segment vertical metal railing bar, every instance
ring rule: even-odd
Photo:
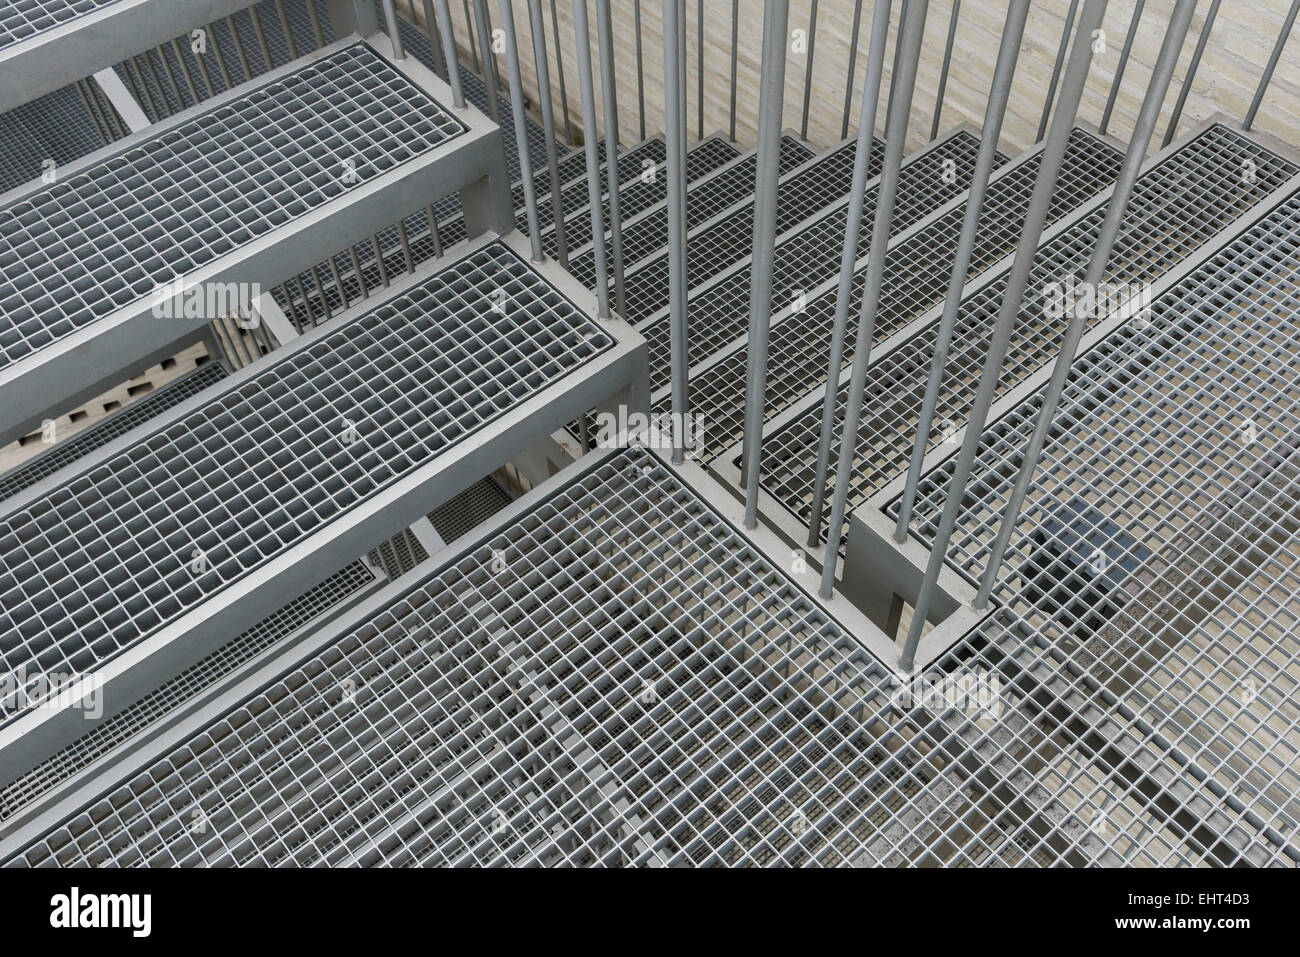
[[[451,83],[439,37],[438,18],[434,11],[433,0],[422,0],[423,15],[425,32],[429,42],[434,65],[435,73]],[[414,0],[409,0],[414,15]]]
[[[1162,144],[1162,148],[1168,146],[1174,139],[1184,106],[1192,87],[1193,82],[1205,49],[1222,0],[1212,0],[1211,6],[1207,14],[1194,51],[1177,97]]]
[[[1012,0],[1008,11],[986,108],[980,148],[973,174],[964,218],[936,338],[934,357],[916,428],[916,436],[907,474],[894,538],[900,543],[905,540],[925,456],[961,298],[972,256],[981,213],[1013,82],[1028,13],[1028,0]]]
[[[573,11],[587,172],[589,209],[591,221],[593,249],[598,307],[598,318],[607,321],[610,317],[609,294],[597,144],[597,131],[591,58],[587,0],[574,0]],[[615,163],[616,156],[608,156],[609,163]]]
[[[641,0],[634,0],[633,16],[638,99],[638,141],[645,141],[646,135],[644,72],[641,4]]]
[[[362,300],[368,298],[370,294],[368,286],[355,245],[351,245],[348,250],[353,273],[356,277],[360,290]],[[440,252],[436,252],[435,255],[440,255]]]
[[[300,56],[288,19],[283,0],[275,0],[275,6],[277,15],[285,40],[290,59],[295,60]],[[400,39],[397,35],[396,14],[393,0],[383,0],[385,15],[389,24],[390,36],[394,37],[394,53],[395,59],[401,59],[403,55],[397,52],[400,45]],[[202,58],[197,58],[202,70]]]
[[[903,48],[903,35],[902,26],[906,19],[910,0],[900,0],[899,25],[897,32],[894,52],[890,67],[890,82],[886,105],[885,130],[889,128],[893,108],[897,82],[897,76]]]
[[[1300,0],[1293,0],[1278,36],[1277,40],[1247,113],[1243,120],[1242,129],[1247,132],[1252,128],[1255,118],[1284,48],[1300,10]]]
[[[245,79],[251,79],[253,75],[246,50],[240,33],[236,26],[232,15],[227,15],[224,19],[228,30],[232,36],[237,56]],[[166,57],[162,56],[163,62],[166,66]],[[176,100],[181,102],[177,91]],[[160,83],[158,88],[162,88]]]
[[[772,293],[781,128],[785,85],[787,37],[789,9],[788,0],[765,0],[759,101],[751,280],[748,359],[745,405],[743,470],[746,495],[745,528],[757,528],[758,466],[761,453],[761,439],[767,367]]]
[[[271,55],[264,27],[256,6],[255,5],[248,8],[261,55],[263,59],[265,71],[270,71],[274,66],[274,61]],[[182,72],[193,96],[195,93],[187,69],[174,40],[172,45]]]
[[[196,55],[194,57],[197,70],[206,92],[206,98],[210,98],[216,95],[216,91],[206,65],[204,56]]]
[[[540,0],[528,0],[530,30],[538,88],[538,99],[546,147],[550,200],[554,224],[554,236],[558,261],[567,270],[569,263],[559,169],[546,43],[544,16]]]
[[[557,8],[559,0],[552,0],[551,9],[557,72],[562,112],[565,124],[566,140],[570,145],[574,143],[571,120],[567,96],[566,80],[562,57],[562,47]]]
[[[317,48],[319,49],[325,46],[325,41],[321,23],[313,0],[306,0],[305,4]]]
[[[960,0],[953,0],[944,56],[942,63],[935,104],[930,136],[931,140],[937,139],[939,132],[943,105],[954,46],[960,11]]]
[[[152,96],[147,95],[147,90],[142,93],[142,87],[148,87],[144,82],[133,57],[123,61],[123,65],[125,69],[126,81],[134,100],[148,112],[158,116],[157,107],[153,100]]]
[[[807,39],[806,56],[800,138],[806,141],[808,133],[811,93],[815,52],[815,43],[817,27],[818,0],[812,0],[810,9]]]
[[[153,81],[155,88],[160,92],[160,98],[165,104],[165,89],[162,78],[154,64],[153,58],[147,55],[142,56],[145,67]],[[242,66],[246,65],[246,58],[240,55],[239,59]],[[244,70],[243,77],[251,77],[251,74]],[[176,102],[180,102],[178,96]]]
[[[601,79],[605,129],[606,187],[610,225],[610,253],[614,284],[615,309],[621,317],[627,315],[623,262],[619,175],[617,159],[619,151],[617,94],[610,0],[596,0],[598,56]]]
[[[438,27],[441,37],[444,58],[446,62],[449,82],[453,94],[454,106],[458,109],[464,109],[466,105],[460,74],[453,22],[450,13],[449,0],[436,0]]]
[[[434,258],[440,258],[443,254],[443,246],[436,218],[436,212],[432,204],[426,206],[425,210],[430,232],[430,237]],[[351,250],[355,256],[355,246]]]
[[[890,121],[886,128],[885,153],[879,184],[857,335],[857,343],[851,374],[847,413],[842,435],[820,591],[823,598],[831,596],[863,399],[885,264],[885,251],[889,241],[900,170],[905,149],[921,46],[930,0],[910,0],[905,6],[899,28],[904,39],[895,64],[895,102],[890,104]],[[827,391],[835,391],[828,381]]]
[[[697,50],[696,54],[697,82],[697,141],[704,139],[705,85],[705,23],[704,0],[698,0],[697,11]]]
[[[534,181],[529,147],[522,77],[520,67],[517,38],[511,0],[497,0],[503,36],[515,134],[533,262],[543,262],[545,257],[542,247]]]
[[[731,34],[730,81],[729,138],[733,143],[736,138],[737,108],[737,82],[738,48],[739,0],[733,0],[732,5]]]
[[[1122,83],[1124,73],[1131,54],[1132,47],[1146,0],[1137,0],[1118,62],[1099,128],[1100,134],[1106,135],[1113,111]]]
[[[848,134],[859,40],[860,27],[862,14],[862,0],[855,0],[854,15],[850,35],[850,43],[848,56],[846,86],[842,119],[841,140],[847,139]],[[868,119],[860,119],[860,123],[865,122],[874,128],[875,116]]]
[[[405,56],[394,0],[382,0],[382,5],[395,60],[402,60]],[[291,37],[287,22],[282,5],[276,0],[283,27],[287,37]],[[290,38],[291,50],[291,57],[296,58],[297,54],[292,51],[292,41]]]
[[[1120,173],[1115,185],[1084,279],[1084,289],[1093,288],[1101,281],[1148,147],[1195,9],[1196,0],[1178,0],[1170,20]],[[1088,309],[1081,301],[1072,311],[1050,379],[1012,492],[1001,520],[997,536],[981,579],[975,603],[977,610],[987,605],[1010,538],[1042,454],[1043,448],[1087,323]]]
[[[492,48],[492,33],[490,19],[486,0],[473,0],[473,10],[479,47],[479,60],[481,64],[481,74],[487,90],[487,103],[490,117],[498,126],[502,126],[498,102],[499,79],[497,74],[495,57]]]
[[[842,364],[849,306],[852,294],[865,199],[865,186],[871,166],[871,156],[874,145],[874,121],[878,108],[891,10],[891,0],[875,0],[861,103],[852,185],[829,353],[827,382],[835,382]],[[824,401],[808,541],[809,547],[816,547],[820,540],[821,519],[829,461],[835,405],[834,390],[828,387]]]
[[[663,0],[663,35],[666,143],[668,184],[667,195],[669,263],[672,442],[672,463],[679,466],[684,460],[684,431],[687,379],[687,357],[685,299],[686,272],[683,223],[685,219],[685,179],[683,107],[681,92],[680,46],[678,40],[683,27],[678,18],[678,0]]]
[[[898,666],[901,671],[910,672],[933,598],[979,443],[1026,290],[1027,283],[1092,60],[1093,50],[1090,39],[1102,21],[1108,0],[1084,0],[1055,112],[1041,155],[1039,170],[991,339],[990,345],[944,506]],[[827,545],[833,556],[839,545],[838,534]],[[843,452],[851,461],[853,446]]]
[[[214,43],[213,47],[218,68],[221,74],[225,89],[230,90],[234,85],[228,66],[223,46],[219,43]],[[215,24],[209,24],[206,28],[209,34],[215,37],[214,28]],[[308,8],[315,10],[312,5],[308,3]],[[145,83],[146,95],[148,95],[148,87]],[[318,44],[318,48],[324,44]]]
[[[98,104],[93,102],[86,88],[84,79],[78,79],[75,83],[76,88],[98,132],[102,142],[106,145],[112,141],[109,128],[107,127],[98,107]]]
[[[480,62],[473,21],[473,15],[471,11],[470,0],[462,0],[467,36],[467,46],[471,54],[471,63],[474,71],[481,74],[482,70]]]
[[[1045,135],[1065,60],[1079,0],[1072,0],[1065,16],[1061,38],[1034,142],[1040,142]]]

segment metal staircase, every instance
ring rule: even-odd
[[[1078,114],[1103,0],[1071,5],[1035,144],[1012,157],[998,149],[1027,3],[1011,0],[982,127],[941,118],[957,5],[929,135],[918,138],[912,97],[928,2],[903,3],[889,59],[890,4],[875,4],[862,78],[854,39],[841,140],[820,145],[782,115],[781,84],[762,84],[753,149],[738,141],[736,65],[727,133],[687,122],[685,45],[664,44],[664,133],[647,133],[641,13],[590,2],[391,0],[22,0],[0,13],[0,131],[15,159],[0,193],[0,442],[32,438],[91,397],[198,343],[207,359],[0,474],[0,674],[49,677],[45,699],[0,684],[0,865],[25,866],[368,865],[1291,866],[1300,861],[1300,524],[1300,153],[1251,127],[1278,57],[1269,64],[1244,124],[1218,114],[1180,135],[1180,96],[1163,147],[1149,147],[1194,3],[1177,0],[1130,138],[1088,125]],[[1093,276],[1121,293],[1066,315],[1050,311],[1045,290]],[[787,3],[765,0],[763,78],[784,72]],[[624,143],[632,62],[614,61],[613,31],[635,29],[638,140]],[[885,119],[848,136],[859,82],[862,115]],[[685,37],[668,2],[663,37]]]

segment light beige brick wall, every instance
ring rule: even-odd
[[[1182,129],[1218,111],[1240,120],[1247,109],[1290,0],[1224,0],[1184,111]],[[961,9],[941,129],[964,120],[980,126],[1007,5],[1006,0],[964,0]],[[1034,140],[1068,5],[1067,0],[1037,0],[1031,9],[1003,133],[1003,151],[1019,152]],[[820,0],[810,95],[809,140],[823,146],[839,142],[853,17],[853,0]],[[689,129],[692,140],[696,136],[699,75],[704,75],[705,133],[728,128],[732,0],[704,0],[704,69],[698,69],[698,0],[687,0]],[[1121,139],[1129,136],[1173,7],[1173,0],[1147,0],[1110,128]],[[916,148],[928,139],[951,8],[951,0],[932,0],[926,25],[923,55],[912,112],[909,145]],[[739,0],[737,140],[746,145],[754,143],[763,0]],[[1300,32],[1298,28],[1284,52],[1255,127],[1300,144]],[[1095,125],[1101,118],[1136,0],[1111,0],[1104,23],[1108,49],[1096,57],[1080,111],[1081,118]],[[635,60],[634,0],[613,0],[615,51],[619,81],[620,131],[625,143],[639,140]],[[662,0],[641,0],[647,133],[662,131],[663,71],[661,36]],[[570,0],[558,2],[570,114],[577,130],[580,126],[575,50]],[[808,55],[791,52],[788,58],[784,126],[800,127]],[[1156,133],[1161,137],[1211,2],[1200,0]],[[855,132],[871,19],[871,0],[864,5],[849,135]],[[527,0],[513,0],[527,86],[534,87]],[[790,31],[808,29],[811,0],[790,0]],[[551,0],[543,0],[555,107],[560,103],[550,19]],[[459,37],[466,36],[462,3],[451,3]],[[893,3],[887,77],[901,3]],[[595,6],[589,12],[594,42]],[[877,128],[884,126],[881,106]],[[494,18],[498,4],[489,2]]]

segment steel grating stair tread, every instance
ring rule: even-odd
[[[283,0],[284,24],[281,20],[275,0],[263,0],[209,23],[195,23],[193,27],[204,29],[208,52],[197,56],[191,48],[191,36],[180,36],[126,57],[112,67],[151,123],[157,123],[179,112],[198,105],[211,96],[218,95],[338,40],[334,34],[325,0]],[[316,26],[322,42],[317,43]]]
[[[966,642],[935,664],[934,678],[974,673],[997,695],[938,709],[911,707],[894,676],[650,452],[628,448],[590,458],[505,519],[449,550],[339,621],[296,661],[285,660],[221,701],[187,737],[140,768],[122,768],[12,851],[5,865],[441,864],[772,865],[1158,863],[1218,863],[1281,858],[1259,829],[1231,815],[1221,826],[1241,831],[1233,851],[1181,828],[1148,794],[1163,755],[1141,734],[1120,752],[1095,750],[1092,730],[1075,720],[1090,704],[1114,715],[1085,684],[1060,671],[1050,653],[1013,629],[993,642]],[[1160,853],[1138,847],[1154,816],[1163,826]],[[1123,716],[1106,731],[1118,743],[1137,730]],[[1110,829],[1096,826],[1101,805]]]
[[[619,163],[621,221],[626,222],[646,210],[663,202],[667,190],[665,173],[666,149],[662,136],[646,141],[647,149],[637,156],[635,163]],[[685,173],[687,184],[693,183],[731,162],[741,155],[737,148],[720,135],[715,134],[693,144],[687,152]],[[590,205],[587,200],[588,189],[585,178],[565,188],[566,228],[566,244],[570,252],[590,244],[579,241],[583,235],[590,232]],[[611,224],[608,192],[602,178],[602,219],[605,235],[610,234]],[[543,239],[543,248],[548,256],[558,255],[558,245],[551,225]],[[654,176],[649,182],[641,178],[647,171],[646,163],[651,163]]]
[[[48,482],[6,502],[0,525],[0,657],[7,668],[37,668],[48,673],[102,673],[117,657],[174,653],[173,639],[184,632],[186,654],[202,644],[202,637],[262,592],[281,590],[330,562],[325,543],[359,541],[358,551],[417,517],[401,518],[424,501],[427,509],[454,493],[461,471],[499,467],[489,456],[504,454],[548,407],[602,399],[634,376],[639,349],[595,322],[502,240],[466,252],[460,260],[395,286],[385,300],[314,330]],[[9,746],[34,746],[24,735],[50,717],[28,708],[9,718]],[[143,662],[121,676],[115,663],[105,679],[143,680]],[[307,542],[314,543],[312,556],[290,557]]]
[[[204,318],[155,318],[161,284],[248,269],[257,258],[303,254],[311,231],[328,228],[329,216],[367,201],[362,217],[381,215],[383,190],[407,189],[432,177],[463,148],[486,149],[487,134],[465,135],[471,128],[445,111],[423,90],[364,43],[345,43],[208,109],[127,141],[127,145],[46,187],[18,195],[0,210],[0,322],[0,371],[13,398],[1,424],[12,429],[56,400],[70,373],[93,361],[86,378],[96,375],[112,353],[106,345],[89,358],[79,346],[111,334],[122,349],[139,349],[138,341],[124,338],[132,322],[147,322],[162,341],[202,325]],[[282,228],[291,225],[294,243],[285,252]]]
[[[9,864],[385,863],[842,864],[861,851],[870,814],[880,802],[877,761],[890,756],[870,740],[871,695],[889,680],[849,634],[653,454],[641,448],[589,457],[502,522],[395,584],[340,622],[312,653],[217,716],[182,744],[101,795],[9,860]],[[187,825],[197,811],[206,825],[200,834]]]
[[[875,329],[877,341],[883,341],[943,299],[965,210],[964,193],[933,216],[896,235],[888,248]],[[838,291],[838,276],[808,285],[803,309],[784,306],[772,318],[765,422],[824,384]],[[697,455],[707,463],[724,452],[742,437],[744,377],[748,359],[747,340],[735,337],[699,364],[690,377],[691,408],[703,416],[705,425]],[[1002,167],[990,178],[967,279],[972,279],[1013,251],[1042,157],[1038,145]],[[1086,130],[1075,129],[1070,137],[1048,217],[1049,226],[1074,212],[1077,207],[1114,183],[1122,160],[1122,152]],[[697,307],[706,318],[736,310],[747,316],[750,279],[745,269],[697,294]],[[670,334],[665,320],[654,320],[641,328],[653,355],[662,354],[665,363]],[[848,315],[857,317],[865,282],[867,258],[863,253],[856,264]],[[851,363],[856,345],[856,322],[846,328],[844,366]],[[656,411],[668,410],[670,396],[656,394]]]
[[[1300,807],[1294,796],[1300,788],[1300,604],[1300,387],[1294,342],[1300,330],[1300,198],[1292,194],[1155,296],[1149,315],[1122,319],[1086,350],[1075,363],[993,596],[1006,607],[962,640],[969,646],[1027,643],[1056,675],[1069,674],[1079,700],[1063,703],[1068,718],[1111,742],[1135,733],[1143,750],[1181,770],[1179,777],[1217,807],[1219,821],[1199,812],[1193,818],[1213,824],[1220,855],[1237,854],[1253,862],[1292,865],[1300,858]],[[975,463],[969,503],[960,513],[948,566],[971,580],[982,568],[1042,397],[1036,388],[986,428]],[[1108,537],[1103,564],[1076,561],[1048,520],[1074,495],[1119,530]],[[952,464],[943,460],[923,477],[911,534],[924,544],[932,537]],[[1048,545],[1058,557],[1048,564],[1034,557]],[[1084,703],[1111,721],[1083,714]],[[1120,575],[1100,574],[1097,567],[1124,569]]]
[[[979,146],[979,138],[964,128],[907,157],[900,171],[895,214],[891,221],[891,236],[901,233],[966,191]],[[773,302],[783,308],[838,273],[839,262],[827,252],[843,247],[850,198],[845,193],[828,209],[776,239],[773,264]],[[747,332],[751,281],[747,261],[687,294],[688,367],[702,361]],[[652,390],[664,390],[670,379],[670,316],[665,312],[636,326],[650,345]],[[868,182],[858,240],[862,249],[868,247],[880,181],[878,177]],[[996,162],[999,166],[1007,160],[999,154]]]
[[[0,476],[0,502],[19,493],[160,414],[222,380],[228,374],[219,362],[209,361],[86,428],[12,470]]]
[[[850,192],[857,140],[847,140],[788,172],[783,167],[776,197],[776,233],[780,235]],[[733,265],[751,258],[755,207],[752,175],[744,200],[717,214],[706,208],[700,214],[709,213],[709,221],[699,228],[693,227],[694,204],[688,196],[690,206],[686,286],[689,290]],[[668,252],[663,242],[646,249],[625,243],[624,254],[627,263],[625,284],[629,322],[640,322],[668,305]],[[868,176],[873,178],[879,173],[883,147],[874,137]]]
[[[435,530],[444,542],[453,542],[482,524],[511,503],[512,499],[509,493],[490,477],[485,477],[431,512],[428,517]]]
[[[688,231],[703,225],[713,217],[752,196],[757,159],[756,152],[751,150],[716,169],[687,189],[686,223]],[[640,258],[667,246],[666,176],[658,176],[656,186],[657,202],[624,223],[621,235],[626,270],[630,270]],[[781,138],[780,170],[783,174],[812,160],[812,151],[794,136],[787,134]],[[569,271],[591,290],[595,288],[596,278],[594,253],[589,242],[571,256]],[[631,321],[637,321],[635,317],[626,317]]]
[[[107,145],[113,140],[97,123],[76,85],[68,85],[0,115],[0,142],[6,146],[6,161],[0,168],[0,194],[38,179],[47,168],[42,164],[53,159],[56,170]],[[90,83],[87,89],[101,112],[115,111],[96,83]]]
[[[249,5],[247,0],[158,0],[11,0],[0,11],[0,69],[8,79],[0,91],[0,113],[66,85],[69,64],[75,64],[80,76],[87,76],[178,35],[175,25],[179,20],[186,29],[203,26],[206,22],[231,14]]]
[[[278,303],[300,327],[311,326],[340,310],[345,305],[334,282],[325,280],[337,269],[349,302],[362,295],[363,288],[352,265],[350,252],[336,254],[332,269],[328,263],[319,264],[294,279],[295,288],[300,282],[302,290],[295,295],[285,295],[281,286],[274,292]],[[383,261],[383,271],[375,259],[371,242],[356,246],[366,290],[383,287],[385,275],[399,275],[405,268],[405,255],[397,228],[390,225],[377,233]],[[575,151],[559,163],[566,203],[581,202],[574,215],[577,231],[565,237],[581,235],[581,216],[588,207],[585,156]],[[738,154],[734,147],[715,136],[695,144],[688,153],[688,174],[703,176]],[[416,212],[404,220],[413,262],[420,263],[433,258],[435,251],[425,211]],[[444,249],[464,241],[467,235],[457,196],[448,197],[455,214],[438,221],[439,237]],[[630,177],[640,174],[642,157],[662,150],[662,140],[650,139],[619,154],[618,169]],[[543,248],[554,248],[553,222],[544,215],[549,206],[549,189],[538,196],[541,223],[551,223],[543,231]],[[520,232],[527,234],[521,183],[513,185],[517,228],[519,217],[525,218]],[[603,140],[599,146],[603,184]],[[628,218],[626,202],[622,208]]]
[[[1213,124],[1147,167],[1140,175],[1105,276],[1107,283],[1122,285],[1165,273],[1261,202],[1297,172],[1297,165],[1227,126]],[[911,448],[910,438],[930,367],[939,310],[932,310],[918,329],[899,336],[894,348],[874,357],[867,378],[867,396],[848,500],[852,509],[905,471]],[[951,437],[965,420],[1010,264],[1009,258],[964,291],[930,443],[932,448]],[[800,522],[807,523],[821,417],[820,390],[792,409],[787,421],[777,418],[764,441],[761,483],[765,491]],[[1047,283],[1082,274],[1107,208],[1102,196],[1088,204],[1089,211],[1059,225],[1039,246],[1028,288],[1044,290]],[[1033,373],[1054,355],[1058,325],[1031,304],[1023,306],[999,386],[1000,396]],[[846,373],[841,375],[837,393],[836,426],[841,425],[847,389]],[[1258,175],[1245,183],[1241,174],[1243,157],[1258,165]],[[836,451],[832,446],[831,471],[836,468]],[[735,467],[735,457],[727,452],[729,467]]]
[[[71,744],[0,789],[0,821],[6,821],[53,790],[161,724],[175,720],[183,707],[213,693],[218,683],[294,635],[310,631],[336,615],[370,591],[381,581],[375,572],[358,559],[290,601],[246,631],[98,725]]]

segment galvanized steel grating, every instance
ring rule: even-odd
[[[643,163],[662,164],[665,158],[665,148],[662,139],[657,138],[646,141],[619,154],[616,167],[618,180],[622,189],[626,180],[641,175]],[[585,175],[561,188],[561,207],[566,219],[572,214],[582,210],[589,218],[589,190]],[[558,247],[553,237],[554,219],[550,214],[549,192],[544,196],[545,202],[538,202],[539,230],[548,234],[543,237],[543,247],[547,255],[555,257]],[[526,234],[528,229],[527,214],[525,208],[516,214],[516,227]],[[600,166],[602,189],[602,197],[607,196],[604,187],[605,163]],[[535,179],[542,183],[547,181],[544,170],[535,172]],[[607,198],[604,205],[607,211]]]
[[[56,170],[105,146],[117,136],[118,128],[99,125],[77,86],[70,85],[0,114],[0,142],[6,146],[5,162],[0,165],[0,193],[39,179],[46,170],[45,162],[54,161]],[[90,81],[83,84],[81,89],[93,100],[101,115],[119,118],[97,83]]]
[[[247,376],[194,410],[0,519],[0,656],[6,669],[31,668],[47,672],[88,672],[397,481],[613,345],[613,340],[501,243],[479,250]]]
[[[230,16],[203,26],[207,53],[195,55],[189,34],[141,53],[116,65],[114,69],[152,124],[272,70],[290,64],[294,59],[274,0],[263,0]],[[300,56],[319,48],[305,3],[312,2],[326,46],[334,41],[326,0],[282,0],[294,48]],[[263,53],[258,26],[270,57]]]
[[[428,515],[429,520],[445,543],[451,543],[476,528],[512,502],[511,495],[490,477],[485,477],[436,509]]]
[[[887,701],[871,701],[888,677],[840,626],[649,452],[631,449],[614,452],[387,603],[384,609],[269,684],[166,756],[96,800],[10,861],[15,864],[624,864],[851,863],[897,789],[883,772],[899,763],[872,733],[870,724]],[[206,825],[200,833],[187,825],[197,813]]]
[[[776,197],[776,233],[780,235],[835,202],[850,190],[856,150],[856,142],[849,141],[826,153],[816,161],[782,179]],[[751,182],[749,189],[750,201],[689,238],[686,284],[688,290],[724,271],[736,263],[750,259],[752,254],[754,207]],[[653,260],[639,262],[628,269],[625,282],[630,322],[638,322],[666,307],[668,300],[668,254],[656,247]],[[881,150],[873,147],[868,177],[879,174]],[[901,219],[906,212],[901,207],[895,211],[895,219]]]
[[[77,18],[117,2],[117,0],[9,0],[0,11],[0,49],[20,43],[59,26],[72,22]]]
[[[1241,827],[1246,819],[1270,838],[1253,846],[1252,864],[1300,861],[1300,515],[1300,283],[1300,197],[1291,197],[1154,300],[1150,312],[1127,320],[1075,361],[1029,495],[1013,534],[994,596],[1005,608],[967,640],[971,643],[1029,639],[1057,676],[1072,668],[1074,699],[1067,714],[1110,750],[1121,733],[1135,735],[1148,763],[1167,762],[1182,781],[1207,781],[1239,806],[1218,808]],[[971,580],[981,572],[1040,408],[1041,389],[985,430],[949,554],[949,566]],[[924,543],[931,540],[951,474],[948,460],[923,477],[911,534]],[[1106,791],[1078,791],[1098,815],[1114,817]],[[1135,841],[1134,856],[1159,863],[1149,842]],[[1213,862],[1235,863],[1243,851]]]
[[[417,27],[399,12],[398,23],[404,46],[430,71],[436,73],[428,37],[422,28]],[[482,79],[461,63],[459,72],[466,101],[485,115],[491,115],[488,88]],[[526,116],[525,121],[529,156],[535,176],[546,168],[547,156],[544,132],[541,126]],[[512,125],[503,127],[502,141],[506,156],[507,173],[512,183],[521,176],[517,144]],[[511,108],[509,97],[498,92],[496,96],[498,113],[504,124],[510,124]],[[557,140],[556,147],[558,156],[564,157],[570,150]],[[439,212],[439,219],[453,208],[445,205]],[[377,6],[382,21],[382,5]],[[453,196],[442,201],[454,200]]]
[[[381,568],[389,579],[395,579],[408,572],[429,557],[428,552],[408,527],[370,551],[368,555],[372,563]]]
[[[1298,171],[1296,165],[1229,128],[1215,125],[1139,177],[1106,271],[1105,282],[1116,284],[1140,283],[1165,272],[1206,243]],[[929,372],[938,321],[932,322],[896,349],[872,362],[848,499],[853,508],[904,472],[910,455],[915,422]],[[1104,204],[1039,248],[1029,280],[1030,296],[1022,306],[997,394],[1002,395],[1056,355],[1061,324],[1048,316],[1038,301],[1048,284],[1083,275],[1106,211]],[[1006,273],[966,296],[960,308],[930,442],[933,449],[962,426],[971,403],[1006,280]],[[765,440],[762,483],[765,489],[803,522],[808,522],[821,413],[817,405]],[[836,427],[841,428],[847,386],[837,392]],[[1243,178],[1243,162],[1255,163],[1256,175]]]
[[[966,208],[962,204],[887,248],[875,340],[882,341],[943,300]],[[803,312],[781,318],[771,328],[769,367],[765,396],[765,421],[780,413],[826,381],[829,342],[835,314],[837,291],[835,287],[808,301]],[[705,461],[714,459],[743,437],[743,386],[748,357],[747,344],[741,342],[734,352],[691,378],[691,409],[703,416],[702,445],[697,451]],[[972,279],[1013,251],[1037,176],[1040,153],[1034,153],[989,183],[967,275]],[[1053,224],[1114,183],[1123,158],[1120,152],[1096,136],[1076,128],[1069,141],[1046,222]],[[733,296],[744,295],[747,310],[749,278],[746,271],[704,293],[705,315],[716,315],[732,307]],[[850,364],[856,347],[857,317],[865,281],[865,258],[860,259],[852,285],[845,340],[844,365]],[[667,349],[667,326],[658,322],[644,331],[653,353]],[[661,412],[668,401],[659,402]]]
[[[656,460],[640,450],[614,453],[388,602],[384,609],[269,683],[169,753],[91,801],[6,862],[9,866],[228,864],[966,865],[1286,862],[1259,828],[1186,778],[1169,754],[1015,628],[971,637],[936,663],[928,677],[957,692],[948,700],[915,695]]]
[[[219,362],[210,361],[161,388],[131,403],[116,413],[54,446],[49,450],[0,477],[0,500],[13,496],[72,463],[223,379],[227,373]]]
[[[293,633],[319,621],[377,582],[375,574],[361,561],[355,561],[291,601],[198,662],[100,724],[91,731],[0,789],[0,821],[5,819],[173,712],[176,708],[204,693],[214,684]]]
[[[462,133],[465,128],[363,43],[306,66],[42,190],[15,201],[0,212],[0,316],[0,359],[10,364],[127,305],[154,293],[158,285],[195,270],[350,191],[343,176],[366,182]]]
[[[900,170],[895,216],[891,220],[891,236],[897,235],[967,190],[979,146],[978,138],[962,130],[920,156],[912,157]],[[779,309],[791,307],[802,295],[839,272],[839,259],[831,253],[844,245],[848,214],[847,202],[776,243],[773,265],[773,304]],[[752,279],[747,264],[741,264],[729,277],[688,297],[688,366],[701,361],[745,334],[748,324]],[[661,389],[670,383],[670,316],[664,315],[638,328],[649,344],[652,391]],[[868,186],[858,240],[863,253],[869,244],[879,184]],[[1006,162],[999,153],[997,164]]]
[[[752,196],[757,156],[751,152],[721,168],[706,180],[688,188],[686,218],[688,230],[701,225],[713,217]],[[651,209],[634,222],[625,224],[621,235],[625,262],[629,270],[639,259],[652,255],[667,246],[667,210],[665,205]],[[794,137],[786,135],[781,138],[781,169],[782,175],[808,161],[813,155],[809,148]],[[596,280],[594,253],[590,249],[571,258],[569,271],[589,288],[594,288]],[[658,176],[657,188],[660,199],[666,194],[666,176]]]
[[[625,162],[626,154],[620,158],[620,212],[623,222],[664,201],[667,189],[665,168],[666,154],[663,140],[655,139],[643,144],[652,149],[631,162]],[[686,154],[686,179],[689,184],[730,162],[740,155],[735,146],[720,137],[712,137],[698,143]],[[572,192],[573,211],[569,217],[566,241],[570,250],[580,248],[590,243],[590,205],[587,201],[588,189],[584,180],[570,186],[566,193]],[[608,193],[602,189],[602,221],[607,236],[612,229]],[[552,231],[543,237],[543,247],[548,255],[557,256],[558,246]]]

